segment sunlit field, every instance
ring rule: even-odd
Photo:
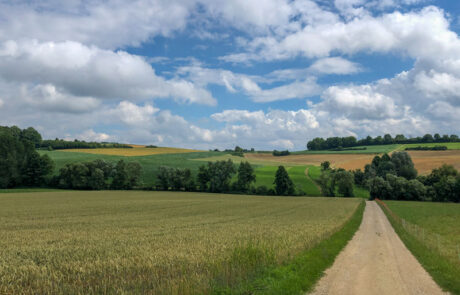
[[[176,148],[162,147],[154,148],[150,148],[139,146],[135,146],[132,148],[106,148],[84,149],[67,149],[61,151],[68,152],[87,153],[92,154],[105,155],[128,156],[126,157],[141,156],[153,155],[166,154],[176,154],[181,153],[200,152],[197,150]]]
[[[162,192],[135,192],[129,191],[75,192],[53,192],[0,194],[0,294],[130,294],[134,293],[157,294],[210,294],[216,286],[230,286],[250,277],[260,266],[281,264],[338,230],[352,215],[359,203],[358,199],[280,197],[270,197]]]

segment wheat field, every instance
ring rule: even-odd
[[[277,265],[314,245],[338,229],[352,214],[359,204],[358,199],[267,197],[189,193],[117,191],[87,192],[61,192],[17,193],[0,195],[0,294],[211,294],[215,285],[230,286],[251,276],[258,267],[269,265]]]

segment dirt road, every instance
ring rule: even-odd
[[[332,267],[327,270],[325,276],[320,280],[312,294],[338,294],[342,295],[349,294],[384,294],[445,294],[404,245],[397,235],[379,206],[374,201],[367,201],[362,223],[356,234],[337,258]]]

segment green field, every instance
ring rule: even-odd
[[[0,194],[0,294],[131,294],[135,293],[152,294],[201,294],[224,288],[236,288],[241,284],[257,277],[266,269],[287,263],[299,254],[314,248],[318,243],[340,229],[351,216],[361,202],[357,199],[271,197],[210,194],[124,191],[77,192],[56,192]],[[300,279],[314,281],[310,276]],[[320,277],[318,272],[313,277]]]
[[[409,222],[425,229],[425,238],[425,242],[433,244],[433,247],[442,246],[439,250],[460,264],[460,204],[446,203],[412,202],[396,201],[384,201],[394,213]],[[440,238],[440,243],[438,246],[437,234]],[[433,238],[428,241],[426,238]]]
[[[306,176],[305,171],[307,168],[307,166],[295,166],[293,167],[288,167],[286,168],[291,179],[296,187],[304,192],[308,195],[313,196],[317,196],[322,195],[320,191],[313,181],[308,177]],[[268,188],[274,188],[274,181],[276,172],[278,168],[277,166],[263,166],[255,169],[256,179],[255,186],[265,186]]]
[[[458,274],[460,273],[460,204],[446,203],[413,202],[401,201],[385,201],[390,210],[400,218],[393,218],[391,214],[387,214],[396,230],[406,245],[440,286],[454,294],[460,294],[460,278]]]
[[[362,146],[358,146],[353,148],[361,148],[366,147],[366,150],[353,150],[333,151],[325,150],[315,151],[311,151],[309,150],[292,152],[291,154],[297,155],[302,154],[372,154],[389,153],[393,151],[398,149],[400,145],[396,144],[391,144],[393,145],[380,145]]]
[[[399,146],[398,149],[399,150],[405,150],[405,148],[414,147],[420,147],[418,146],[426,147],[445,146],[449,149],[447,150],[456,150],[460,149],[460,142],[449,142],[447,143],[430,143],[410,144],[404,144]]]
[[[109,155],[103,155],[84,153],[80,153],[57,151],[42,151],[41,149],[40,153],[49,155],[56,165],[55,173],[57,174],[62,167],[69,163],[81,162],[102,159],[114,163],[122,159],[126,161],[136,161],[140,163],[143,169],[142,174],[142,180],[145,186],[151,186],[155,184],[157,172],[160,166],[164,166],[186,168],[190,168],[192,172],[196,172],[200,166],[205,163],[198,161],[193,161],[194,159],[222,155],[222,153],[216,152],[194,152],[190,153],[168,154],[141,156],[133,156],[129,157]]]

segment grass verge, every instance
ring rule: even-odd
[[[263,267],[256,267],[253,274],[247,274],[251,280],[242,280],[231,286],[222,286],[222,283],[217,280],[212,293],[217,294],[283,294],[287,295],[304,293],[312,290],[317,281],[321,278],[325,270],[331,266],[338,255],[351,239],[361,224],[365,207],[365,203],[363,200],[352,216],[340,229],[311,248],[285,263],[279,266],[275,266],[271,263],[265,263],[271,260],[269,255],[270,251],[255,251],[261,258],[266,256],[266,259],[259,258]],[[249,252],[255,252],[251,248]],[[265,252],[268,255],[260,255]]]
[[[398,235],[406,246],[435,281],[444,291],[448,291],[454,294],[460,294],[460,276],[458,275],[460,272],[460,265],[448,260],[447,258],[436,251],[431,247],[425,245],[403,228],[400,217],[395,214],[381,201],[377,201]]]

